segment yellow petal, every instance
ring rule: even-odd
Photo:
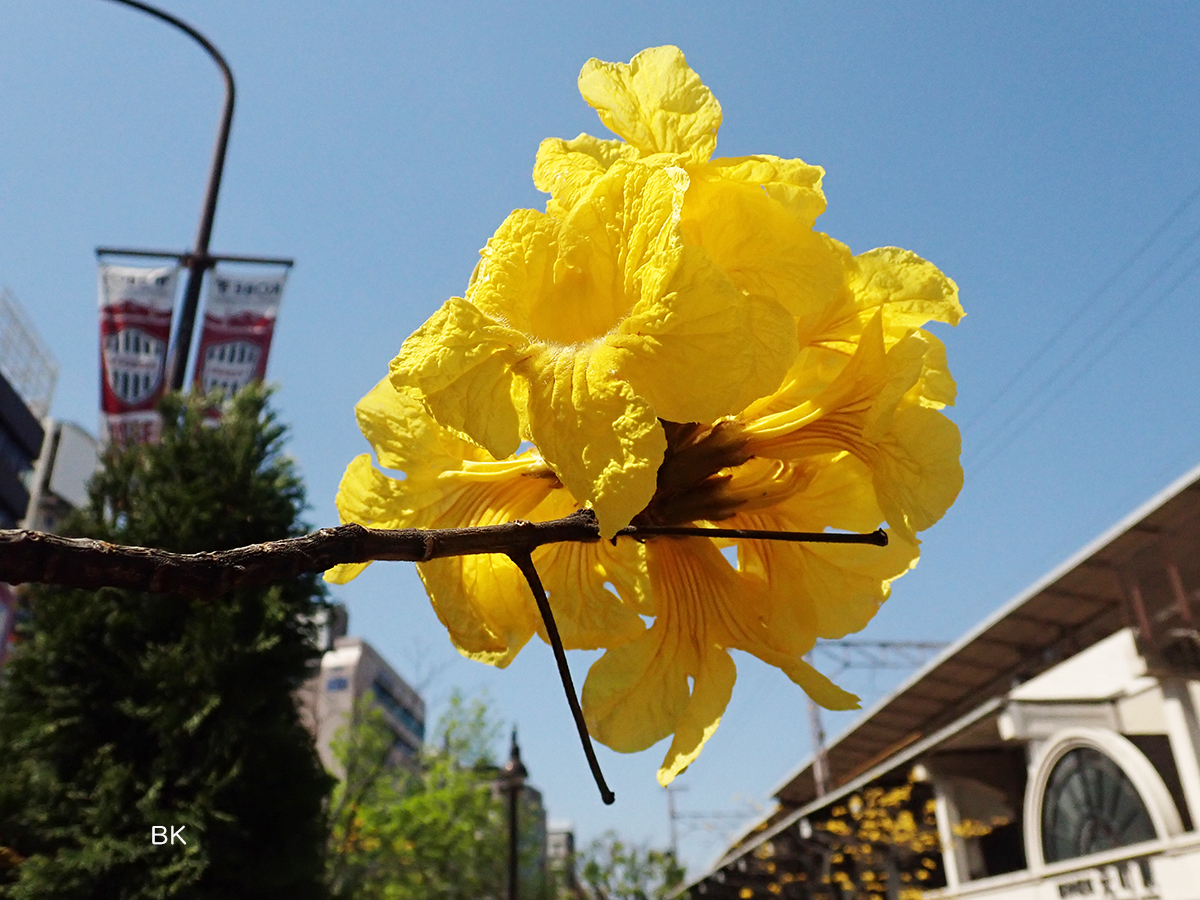
[[[616,547],[606,541],[588,544],[567,542],[544,546],[535,554],[534,559],[548,596],[563,645],[567,649],[593,649],[617,646],[640,637],[645,628],[634,604],[626,604],[615,590],[610,590],[606,585],[630,580],[621,570],[635,569],[638,565],[636,541],[619,541]],[[544,627],[539,626],[539,634],[548,641]]]
[[[823,322],[830,306],[844,297],[845,269],[852,263],[844,248],[811,228],[811,224],[798,221],[787,209],[769,197],[759,185],[720,178],[692,176],[683,209],[682,228],[686,241],[703,248],[741,291],[775,300],[804,321]],[[804,334],[806,343],[812,335]]]
[[[618,140],[603,140],[584,133],[572,140],[550,138],[543,141],[539,147],[533,173],[534,183],[538,190],[551,194],[559,209],[568,210],[587,194],[596,178],[603,174],[619,159],[632,160],[638,157],[637,149]]]
[[[506,667],[534,633],[540,621],[530,589],[517,567],[505,555],[485,554],[434,560],[418,564],[417,568],[435,611],[447,630],[455,647],[466,657],[500,667]]]
[[[720,104],[687,64],[682,52],[672,45],[643,50],[627,64],[602,62],[593,58],[585,64],[579,77],[579,89],[586,102],[596,109],[605,125],[645,154],[662,152],[684,154],[697,163],[707,160],[714,150],[721,117]]]
[[[956,325],[964,314],[958,299],[958,286],[933,265],[910,251],[892,247],[885,247],[865,252],[856,257],[858,269],[851,281],[851,288],[863,307],[887,306],[889,326],[904,329],[920,327],[930,321],[938,321]]]
[[[706,742],[715,732],[731,696],[736,677],[736,665],[727,652],[718,650],[707,654],[695,677],[691,698],[677,720],[674,737],[657,775],[660,784],[666,787],[697,758]]]
[[[922,341],[926,347],[922,360],[922,374],[919,382],[910,393],[907,400],[938,409],[956,402],[956,384],[950,374],[944,344],[940,339],[926,331],[919,330],[913,333],[912,338]]]
[[[887,434],[879,441],[877,455],[873,461],[874,481],[880,504],[891,525],[910,535],[930,527],[942,517],[956,498],[963,485],[963,471],[960,463],[961,439],[957,426],[937,410],[923,406],[908,406],[898,411]]]
[[[662,167],[618,161],[601,177],[595,181],[585,199],[572,209],[560,231],[561,251],[555,270],[556,281],[568,283],[572,292],[580,291],[571,278],[587,277],[587,292],[574,302],[583,302],[596,309],[596,327],[557,343],[574,343],[595,338],[615,327],[637,302],[659,296],[673,275],[682,251],[679,217],[688,183],[687,173],[677,166]]]
[[[439,471],[459,467],[465,460],[482,461],[491,459],[491,455],[475,444],[459,437],[434,421],[422,403],[410,395],[396,390],[389,378],[385,377],[355,406],[356,417],[361,431],[371,444],[382,467],[406,472],[416,467],[430,467]]]
[[[603,538],[610,538],[646,506],[654,492],[657,470],[666,447],[665,435],[652,408],[626,382],[614,376],[617,362],[613,350],[601,344],[569,353],[545,350],[529,362],[528,411],[530,437],[573,497],[595,509]]]
[[[839,687],[801,658],[795,658],[779,662],[780,667],[791,680],[798,685],[819,705],[829,710],[850,710],[860,708],[859,698]]]
[[[689,701],[688,675],[700,668],[692,640],[678,631],[657,623],[638,639],[609,650],[591,667],[582,691],[582,703],[586,721],[592,737],[619,752],[636,752],[647,748],[673,732],[679,718]]]
[[[638,612],[649,611],[644,589],[647,577],[643,544],[630,540],[590,543],[568,542],[544,545],[534,552],[533,559],[546,591],[564,647],[568,649],[591,649],[616,646],[639,637],[646,630]],[[529,517],[534,521],[554,519],[570,514],[577,506],[566,490],[553,492]],[[539,625],[539,634],[546,640],[544,627]]]
[[[881,309],[884,314],[885,340],[889,346],[912,330],[934,320],[956,325],[964,314],[958,299],[958,286],[933,265],[910,251],[888,247],[865,252],[857,256],[848,270],[846,299],[843,303],[830,307],[828,317],[816,328],[814,340],[839,347],[847,354],[853,353],[858,334]]]
[[[512,364],[520,355],[526,343],[520,334],[489,319],[477,308],[462,298],[451,298],[405,342],[391,365],[391,383],[398,389],[415,391],[438,423],[468,437],[486,449],[497,459],[505,458],[516,451],[520,443],[518,417],[512,397]]]
[[[711,421],[736,412],[777,387],[798,349],[791,317],[781,305],[770,300],[741,295],[699,248],[687,247],[665,295],[638,305],[610,341],[613,347],[623,350],[619,372],[647,399],[658,417],[676,422]]]
[[[682,169],[617,163],[590,184],[586,196],[563,221],[533,210],[518,210],[507,218],[485,248],[466,295],[486,319],[522,333],[528,341],[563,348],[587,344],[611,332],[642,297],[659,295],[677,263],[682,244],[677,221],[688,179]]]
[[[704,169],[705,173],[714,174],[721,178],[756,188],[787,210],[805,227],[811,228],[817,217],[825,210],[826,202],[821,186],[824,170],[797,159],[787,159],[766,155],[713,159]]]

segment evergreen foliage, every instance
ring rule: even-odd
[[[331,812],[330,880],[336,897],[359,900],[470,900],[505,896],[508,852],[507,798],[494,788],[498,774],[494,749],[502,727],[490,717],[485,701],[478,698],[469,702],[456,692],[437,726],[432,744],[427,746],[417,768],[389,765],[395,741],[381,711],[366,698],[333,750],[346,775],[334,791]],[[535,900],[546,897],[546,886],[540,864],[544,839],[540,819],[542,814],[525,792],[520,812],[521,896]]]
[[[269,588],[237,590],[202,600],[106,589],[93,593],[42,585],[27,591],[30,617],[0,682],[0,896],[15,898],[322,898],[325,832],[323,802],[330,783],[299,720],[293,693],[318,655],[307,620],[324,601],[320,582],[310,574]],[[266,391],[248,388],[231,401],[218,425],[207,417],[203,399],[167,397],[161,443],[109,452],[90,488],[90,503],[67,523],[64,533],[184,552],[223,549],[302,534],[303,487],[292,463],[282,452],[285,430],[267,408]],[[186,845],[151,843],[153,826],[182,827]]]

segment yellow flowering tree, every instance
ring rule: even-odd
[[[858,702],[802,660],[817,638],[839,638],[866,625],[898,577],[917,563],[919,533],[941,518],[961,487],[958,429],[940,411],[955,398],[942,343],[922,327],[932,321],[956,324],[962,314],[955,284],[931,264],[907,251],[887,247],[858,255],[813,227],[825,204],[820,167],[768,155],[713,159],[721,107],[675,46],[646,49],[627,64],[589,61],[579,76],[581,94],[618,138],[548,139],[539,147],[533,181],[549,195],[545,210],[515,210],[488,242],[462,296],[451,298],[404,343],[384,378],[357,405],[358,422],[374,451],[350,462],[336,501],[343,521],[381,528],[444,528],[556,519],[583,507],[594,511],[602,538],[613,538],[624,526],[686,526],[765,531],[870,531],[887,522],[887,547],[738,540],[732,563],[726,539],[702,536],[545,545],[532,553],[565,648],[604,649],[583,686],[583,711],[591,734],[617,751],[637,751],[672,737],[657,778],[665,785],[693,761],[716,728],[735,684],[734,648],[773,664],[828,709],[853,708]],[[493,554],[430,560],[417,565],[438,616],[463,655],[506,666],[535,633],[549,637],[521,570],[507,557]],[[327,578],[344,583],[366,567],[363,563],[334,567]]]

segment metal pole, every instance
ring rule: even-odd
[[[829,791],[829,777],[828,760],[825,742],[825,735],[819,706],[809,696],[808,703],[809,723],[813,754],[813,762],[812,767],[814,782],[815,796],[819,798]]]
[[[508,900],[518,900],[519,852],[519,835],[518,804],[519,796],[529,772],[521,761],[516,729],[512,731],[510,751],[510,758],[501,771],[504,789],[508,796],[508,817],[509,821],[508,846]]]
[[[139,0],[110,0],[144,12],[176,27],[192,38],[206,50],[220,68],[225,84],[225,102],[216,141],[194,249],[186,259],[189,271],[180,317],[168,364],[172,389],[181,391],[186,377],[187,362],[204,273],[213,264],[208,252],[234,107],[235,89],[232,73],[224,58],[211,42],[188,24],[164,11]]]

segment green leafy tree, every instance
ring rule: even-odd
[[[299,720],[293,694],[317,655],[307,620],[324,600],[317,577],[308,575],[262,589],[240,589],[201,600],[107,589],[93,593],[39,585],[26,593],[30,617],[0,685],[0,895],[13,898],[318,898],[324,894],[325,799],[330,783]],[[184,552],[223,549],[301,534],[304,491],[293,464],[282,452],[285,430],[268,410],[265,391],[248,388],[229,403],[219,424],[206,417],[204,400],[168,397],[162,405],[165,426],[158,445],[110,450],[90,488],[90,502],[64,527],[67,534]],[[186,843],[152,843],[154,828],[175,829]]]
[[[654,849],[644,845],[631,844],[621,840],[615,832],[609,830],[576,855],[576,866],[579,879],[586,888],[586,895],[597,900],[667,900],[683,882],[685,869],[678,863],[673,852]]]
[[[394,739],[382,712],[366,697],[355,711],[354,719],[333,750],[346,775],[334,791],[331,812],[330,880],[336,896],[366,900],[415,900],[422,897],[467,900],[505,895],[508,852],[506,799],[494,788],[498,772],[494,750],[503,727],[490,716],[484,699],[467,700],[455,693],[418,765],[411,768],[392,764]],[[536,865],[542,847],[528,805],[521,816],[522,897],[541,898],[545,889]]]

